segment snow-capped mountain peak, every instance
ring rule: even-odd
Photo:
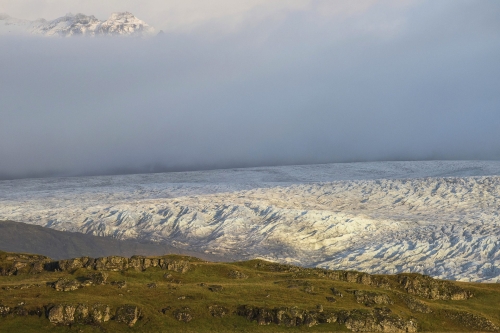
[[[49,21],[42,19],[34,21],[21,20],[13,18],[5,14],[0,14],[0,28],[5,31],[23,31],[38,35],[51,36],[60,36],[64,37],[81,35],[86,36],[102,36],[111,35],[134,36],[142,36],[149,35],[154,33],[154,28],[143,21],[137,18],[131,12],[113,13],[107,20],[101,21],[91,14],[90,16],[79,13],[74,15],[70,13],[56,19]]]
[[[99,29],[100,33],[103,34],[131,35],[136,34],[149,34],[154,33],[154,28],[150,26],[143,21],[135,17],[132,13],[128,12],[122,12],[120,13],[114,13],[105,21],[101,25]]]

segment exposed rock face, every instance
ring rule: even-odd
[[[48,318],[50,322],[54,324],[67,325],[74,323],[75,319],[75,314],[76,306],[72,305],[65,305],[59,304],[51,307],[48,310],[47,318]]]
[[[389,289],[390,287],[390,283],[388,279],[384,276],[376,276],[365,273],[352,271],[335,271],[316,269],[315,275],[327,278],[331,280],[347,282],[379,287]]]
[[[131,305],[124,305],[119,307],[116,311],[115,320],[118,322],[122,322],[126,324],[130,327],[134,326],[137,321],[141,316],[141,311],[137,306]]]
[[[464,300],[473,297],[472,292],[463,289],[452,283],[453,282],[438,280],[434,279],[428,276],[417,274],[398,274],[398,281],[407,293],[425,298],[437,300]]]
[[[210,314],[214,317],[219,317],[221,318],[225,316],[230,314],[230,312],[228,308],[218,305],[211,305],[210,307],[209,305],[209,310]]]
[[[306,326],[310,327],[322,323],[332,323],[337,321],[337,317],[336,314],[323,312],[302,310],[295,307],[287,308],[289,307],[283,307],[270,309],[245,305],[238,307],[237,312],[238,315],[246,317],[248,320],[255,321],[260,325],[264,325],[275,324],[289,327],[302,326]]]
[[[85,257],[68,260],[61,260],[54,263],[53,269],[58,270],[71,272],[79,268],[83,268],[104,271],[123,271],[130,268],[140,271],[144,271],[150,267],[158,267],[162,269],[184,273],[188,271],[190,267],[189,261],[179,260],[173,260],[165,257],[153,258],[149,258],[141,256],[134,256],[130,258],[115,256],[108,256],[110,257],[94,258]]]
[[[289,327],[300,326],[312,326],[325,323],[338,323],[344,325],[349,329],[355,332],[417,332],[417,323],[414,319],[405,320],[395,315],[391,314],[389,309],[383,309],[375,308],[373,312],[360,310],[334,312],[301,310],[295,307],[290,308],[285,307],[269,309],[244,305],[238,307],[237,314],[243,316],[252,321],[256,321],[260,325],[268,325],[272,323]]]
[[[362,303],[366,305],[367,306],[380,305],[384,305],[393,304],[393,302],[389,297],[388,295],[381,293],[371,292],[360,290],[350,290],[352,291],[348,291],[355,295],[357,304],[358,303]]]
[[[461,311],[445,310],[444,315],[449,318],[472,330],[478,331],[489,332],[495,332],[499,331],[499,327],[494,324],[488,319],[483,316],[471,313],[465,311]]]
[[[70,304],[59,304],[47,306],[47,317],[51,323],[59,325],[70,325],[74,323],[88,324],[95,323],[101,323],[109,321],[111,317],[111,311],[109,306],[98,303],[90,306],[83,304],[78,304],[74,305]]]

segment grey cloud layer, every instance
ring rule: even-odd
[[[410,11],[389,13],[377,7],[359,17],[338,22],[307,11],[289,13],[285,19],[250,21],[237,33],[215,36],[209,26],[188,34],[172,34],[147,40],[131,39],[101,39],[0,38],[0,179],[55,174],[87,174],[194,169],[262,165],[396,159],[500,159],[500,65],[499,4],[495,1],[440,1],[424,2]]]

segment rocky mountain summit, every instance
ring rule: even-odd
[[[135,17],[132,13],[126,12],[114,13],[106,20],[102,21],[91,15],[90,16],[79,13],[75,15],[70,13],[62,17],[51,20],[39,19],[34,21],[22,20],[11,17],[5,14],[0,14],[0,27],[3,30],[20,32],[24,31],[35,35],[68,37],[73,36],[146,36],[154,33],[155,29],[143,21]]]

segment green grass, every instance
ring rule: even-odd
[[[123,290],[111,285],[93,286],[70,292],[59,292],[45,286],[45,282],[52,282],[61,277],[72,279],[82,279],[92,271],[80,269],[70,274],[61,272],[44,272],[34,275],[6,276],[0,278],[0,304],[12,307],[23,301],[28,309],[54,303],[104,303],[114,308],[124,304],[134,304],[142,309],[143,317],[134,327],[130,328],[123,324],[110,321],[99,326],[74,325],[70,327],[52,325],[45,317],[0,317],[0,332],[187,332],[320,332],[347,331],[346,327],[335,323],[318,325],[310,328],[306,327],[290,328],[274,325],[260,326],[234,314],[221,318],[212,317],[207,308],[212,305],[222,305],[233,311],[241,304],[270,308],[296,306],[301,309],[312,310],[319,304],[323,305],[325,311],[332,311],[370,308],[356,302],[355,296],[344,291],[348,289],[366,290],[387,293],[395,303],[388,306],[393,313],[405,318],[415,317],[421,331],[468,331],[443,315],[441,311],[446,309],[466,311],[483,315],[492,321],[495,325],[500,326],[500,284],[456,283],[462,287],[474,291],[475,297],[461,301],[437,301],[420,299],[433,309],[431,314],[413,313],[397,296],[402,290],[389,290],[353,283],[334,281],[312,275],[301,277],[292,272],[275,272],[255,267],[256,261],[233,263],[210,263],[189,257],[191,269],[185,274],[153,268],[142,272],[131,270],[120,272],[109,272],[108,282],[125,280],[128,284]],[[190,323],[178,322],[173,315],[173,311],[184,306],[191,308],[194,318]],[[18,284],[42,284],[41,288],[3,290],[2,287]],[[331,287],[342,290],[344,297],[336,297],[337,303],[326,302],[326,296],[332,296]],[[237,270],[247,275],[248,279],[233,279],[229,277],[230,270]],[[210,292],[207,287],[212,284],[222,285],[224,289],[220,292]],[[313,293],[304,292],[305,286],[314,286]],[[154,281],[158,288],[151,289],[146,285]],[[164,315],[160,310],[167,307],[172,308]],[[164,278],[165,273],[172,274],[170,280]]]

